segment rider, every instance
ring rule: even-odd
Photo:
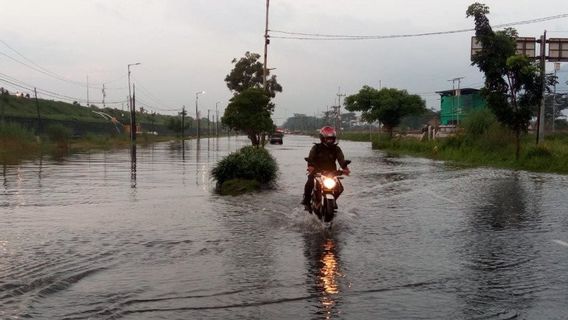
[[[308,165],[307,169],[308,173],[308,178],[305,186],[303,198],[301,204],[309,208],[311,192],[314,187],[314,174],[323,172],[324,171],[337,171],[336,162],[338,162],[344,173],[342,174],[349,175],[350,171],[341,149],[336,142],[336,130],[330,126],[325,126],[320,129],[319,135],[320,139],[320,143],[316,143],[311,149],[307,159]],[[338,197],[342,190],[339,191]]]

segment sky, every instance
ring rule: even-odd
[[[232,95],[223,80],[233,67],[232,60],[243,56],[248,51],[263,54],[266,5],[265,0],[0,0],[0,85],[14,91],[28,92],[30,88],[36,87],[40,98],[68,101],[90,102],[102,107],[104,83],[106,106],[126,109],[128,90],[128,64],[141,63],[131,67],[131,82],[136,85],[137,106],[163,114],[176,114],[185,106],[194,117],[196,101],[202,116],[217,109],[222,113]],[[443,33],[448,31],[474,29],[474,18],[466,18],[465,11],[474,1],[450,0],[270,0],[269,21],[271,40],[268,50],[268,66],[284,89],[274,100],[276,106],[273,118],[278,125],[296,113],[319,115],[347,95],[355,94],[364,85],[404,89],[423,98],[428,108],[439,110],[440,99],[436,91],[452,89],[453,78],[461,78],[460,88],[481,88],[484,76],[470,62],[470,42],[474,32]],[[482,2],[490,7],[490,24],[495,25],[568,14],[568,0],[487,0]],[[521,36],[540,37],[546,29],[548,37],[568,38],[568,17],[514,26]],[[400,37],[365,40],[313,40],[276,38],[284,36],[299,37],[277,31],[314,34],[386,36],[431,33],[439,34],[416,37]],[[556,87],[559,92],[568,92],[568,63],[562,63],[558,72],[561,84]],[[546,71],[553,72],[554,66],[548,62]],[[206,91],[197,98],[196,92]]]

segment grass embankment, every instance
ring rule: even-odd
[[[419,141],[413,138],[400,138],[388,139],[388,137],[377,138],[373,139],[373,148],[383,150],[397,154],[406,154],[440,160],[451,161],[459,165],[472,166],[485,166],[543,172],[568,173],[568,135],[559,135],[546,138],[544,143],[538,146],[535,145],[535,139],[533,135],[528,135],[523,138],[519,160],[515,158],[515,147],[512,137],[497,141],[483,141],[473,142],[469,141],[463,136],[458,136],[431,141]]]
[[[397,137],[391,138],[386,135],[372,134],[372,144],[374,149],[380,149],[395,154],[404,154],[446,161],[451,161],[458,165],[471,166],[484,166],[541,172],[548,172],[568,174],[568,134],[564,133],[546,136],[544,141],[536,147],[536,137],[531,134],[523,135],[521,143],[521,150],[519,159],[515,159],[515,140],[512,132],[500,126],[490,114],[481,113],[472,116],[463,125],[462,131],[454,136],[428,141],[421,141],[415,138]],[[365,133],[343,133],[342,140],[369,141],[369,132]]]
[[[236,195],[259,190],[263,186],[269,185],[276,179],[278,168],[276,161],[265,148],[259,147],[248,146],[230,154],[219,162],[212,170],[212,176],[217,180],[218,192],[223,195]]]
[[[125,123],[129,123],[129,113],[125,111],[110,107],[100,108],[91,104],[89,107],[83,106],[76,102],[72,103],[51,100],[30,98],[18,97],[4,94],[0,96],[0,115],[7,118],[30,119],[36,119],[39,115],[42,120],[45,119],[69,121],[109,123],[108,119],[100,114],[103,113],[115,118],[120,122]],[[136,111],[137,123],[144,125],[164,123],[173,117],[169,116]]]

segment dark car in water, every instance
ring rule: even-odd
[[[270,144],[283,144],[283,132],[277,131],[275,131],[270,137]]]

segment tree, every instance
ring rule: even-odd
[[[568,109],[568,94],[558,94],[560,93],[554,94],[553,93],[545,95],[545,117],[551,125],[552,121],[557,121],[562,118],[566,117],[563,112],[564,110]]]
[[[223,124],[232,129],[241,131],[245,133],[251,141],[252,145],[257,146],[261,145],[262,137],[268,133],[274,131],[275,126],[271,118],[274,106],[270,101],[270,98],[264,90],[260,88],[248,88],[233,97],[230,101],[221,120]]]
[[[485,4],[475,3],[468,7],[466,17],[474,16],[476,36],[482,47],[481,51],[474,55],[472,59],[472,65],[476,65],[485,75],[485,86],[480,92],[486,99],[489,107],[496,116],[498,121],[515,132],[516,142],[516,157],[518,160],[520,153],[520,134],[526,132],[534,111],[534,106],[538,105],[542,95],[541,87],[543,78],[536,63],[525,56],[516,54],[516,47],[515,38],[518,34],[514,28],[507,28],[502,31],[494,32],[491,27],[486,16],[489,12],[489,8]]]
[[[237,60],[236,58],[232,60],[234,67],[229,74],[225,77],[225,81],[229,89],[236,94],[240,93],[249,88],[263,88],[263,76],[264,66],[259,60],[261,54],[253,53],[246,51],[245,56]],[[276,92],[282,92],[282,86],[278,83],[275,75],[274,75],[267,79],[267,91],[270,97],[274,99]],[[270,74],[270,70],[267,70],[267,78]]]
[[[166,123],[166,127],[170,130],[174,131],[177,135],[178,134],[182,132],[182,121],[181,117],[183,116],[183,117],[187,116],[187,112],[184,111],[179,113],[179,117],[168,117],[168,119]],[[189,129],[192,118],[190,117],[183,122],[183,131],[185,131]]]
[[[399,126],[413,130],[422,129],[426,123],[427,124],[434,125],[434,123],[437,123],[440,118],[440,112],[430,109],[426,109],[424,113],[416,115],[410,115],[402,118]]]
[[[378,90],[368,86],[364,86],[357,94],[346,97],[345,102],[347,111],[362,111],[362,119],[370,123],[378,120],[382,123],[392,138],[393,129],[399,125],[402,118],[409,115],[416,115],[421,114],[426,111],[425,102],[417,95],[411,95],[405,90],[400,90],[392,88],[385,88]]]
[[[292,131],[301,131],[305,133],[312,133],[321,126],[324,122],[322,118],[318,118],[314,116],[310,116],[303,114],[294,113],[293,117],[289,117],[282,125],[282,127]]]

